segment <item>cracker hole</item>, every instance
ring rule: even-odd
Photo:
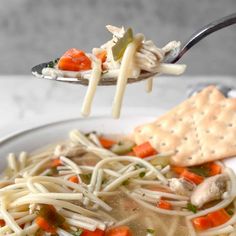
[[[174,130],[169,131],[173,134],[174,132]]]
[[[184,137],[184,140],[188,140],[188,138],[186,137]]]
[[[201,115],[204,115],[206,113],[204,112],[200,112]]]
[[[224,136],[220,136],[220,139],[223,140],[224,138]]]
[[[217,117],[215,116],[212,117],[213,120],[217,120]]]
[[[189,158],[188,156],[188,160],[192,160],[192,159],[191,155]]]
[[[150,136],[149,139],[151,140],[155,137],[152,136]]]
[[[211,154],[215,154],[215,150],[211,150]]]
[[[229,126],[227,127],[233,127],[233,124],[231,123],[227,125]]]
[[[209,134],[210,132],[210,130],[206,130],[205,132]]]
[[[167,143],[163,142],[162,141],[161,146],[166,146],[166,144]]]
[[[184,120],[181,118],[179,118],[179,121],[182,122]]]

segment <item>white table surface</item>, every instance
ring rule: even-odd
[[[31,76],[0,76],[0,138],[13,132],[50,122],[69,118],[80,117],[80,110],[86,87],[75,85],[37,79],[35,79]],[[231,77],[160,77],[155,79],[153,92],[148,95],[145,91],[145,86],[144,82],[136,84],[130,85],[127,88],[123,106],[122,115],[146,115],[155,116],[158,110],[166,110],[176,105],[187,97],[187,89],[199,83],[222,83],[228,86],[235,86],[236,79]],[[110,116],[111,112],[112,100],[114,95],[115,87],[99,87],[93,105],[91,116],[98,116],[105,115]]]

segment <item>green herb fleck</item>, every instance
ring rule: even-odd
[[[46,176],[54,176],[58,174],[58,172],[57,167],[53,167],[51,169],[50,167],[48,174],[47,172]]]
[[[187,204],[187,209],[192,212],[195,213],[197,212],[197,207],[194,205],[190,203]]]
[[[144,177],[146,173],[145,172],[141,172],[139,175],[140,178],[143,178]]]
[[[231,209],[229,209],[228,208],[227,213],[232,216],[234,213],[235,212]]]
[[[119,39],[118,40],[116,44],[112,47],[112,51],[114,60],[116,61],[122,58],[123,54],[124,54],[125,50],[129,43],[131,43],[133,40],[133,33],[131,28],[128,28],[123,37]]]
[[[91,178],[92,174],[90,173],[86,174],[79,174],[80,177],[83,183],[88,184],[90,183]]]
[[[47,64],[47,67],[52,68],[54,68],[58,62],[60,60],[58,59],[51,61]]]
[[[154,234],[155,232],[155,230],[153,229],[148,228],[147,231],[147,233]]]
[[[80,236],[83,232],[83,230],[82,229],[78,229],[77,231],[72,234],[75,236]]]
[[[129,183],[129,179],[128,179],[124,181],[123,181],[122,185],[127,186]]]
[[[209,175],[209,169],[206,167],[202,166],[198,166],[196,167],[190,167],[188,168],[190,172],[192,172],[203,177],[208,177]]]

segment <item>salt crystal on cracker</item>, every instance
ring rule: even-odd
[[[134,137],[137,144],[139,144],[148,141],[161,153],[172,151],[175,153],[171,158],[172,164],[180,166],[192,166],[229,157],[236,156],[236,99],[232,99],[225,98],[215,86],[209,86],[199,93],[190,98],[171,110],[156,121],[136,128],[134,132]]]

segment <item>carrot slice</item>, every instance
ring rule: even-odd
[[[213,176],[221,173],[221,166],[213,162],[214,163],[210,163],[206,166],[209,168],[209,176]]]
[[[204,177],[201,176],[191,172],[186,169],[183,169],[185,170],[181,173],[181,177],[185,178],[185,179],[190,181],[196,184],[199,184],[203,182],[204,181]]]
[[[105,232],[100,229],[96,229],[95,231],[90,231],[86,229],[83,229],[83,231],[81,235],[82,236],[104,236],[105,234]]]
[[[1,219],[0,220],[0,227],[4,227],[5,225],[5,221]]]
[[[102,61],[102,63],[106,61],[107,55],[107,54],[106,50],[101,51],[100,53],[96,54],[96,57]]]
[[[136,156],[143,158],[157,154],[157,151],[151,146],[150,142],[145,142],[145,143],[138,145],[134,147],[133,146],[133,150]]]
[[[51,164],[52,169],[53,167],[57,167],[62,165],[62,163],[60,159],[54,159]]]
[[[114,228],[113,228],[109,230],[106,232],[106,236],[133,236],[133,235],[129,227],[125,226],[119,226]]]
[[[177,166],[173,166],[172,165],[171,170],[173,170],[176,174],[181,175],[186,168]]]
[[[157,205],[159,208],[168,210],[172,210],[172,206],[171,203],[170,203],[166,201],[161,199],[158,203]]]
[[[209,228],[213,227],[211,220],[206,216],[200,216],[202,217],[198,217],[192,220],[192,222],[195,228],[196,229],[200,231],[209,229]]]
[[[58,66],[59,69],[64,70],[76,71],[87,70],[91,69],[91,61],[86,55],[84,52],[75,48],[72,48],[70,49],[64,53],[64,55],[59,59]]]
[[[40,216],[38,216],[35,221],[35,222],[39,227],[40,229],[45,230],[43,231],[50,233],[54,233],[52,234],[56,233],[56,227],[52,225],[49,224],[46,219]]]
[[[110,149],[116,142],[110,139],[102,137],[100,137],[99,140],[102,146],[107,149]]]
[[[77,176],[71,176],[69,179],[69,181],[77,184],[79,183],[79,180]]]
[[[220,209],[220,210],[213,212],[209,213],[207,216],[207,217],[212,223],[214,227],[221,225],[225,223],[230,219],[230,215],[227,213],[225,209]]]

